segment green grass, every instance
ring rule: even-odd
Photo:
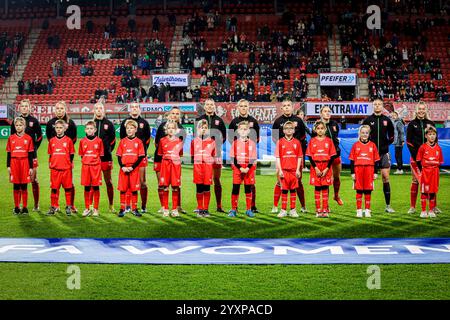
[[[66,285],[66,264],[0,263],[0,299],[111,299],[115,298],[134,299],[379,299],[391,299],[450,298],[450,265],[383,265],[381,277],[382,290],[370,290],[366,289],[367,265],[218,265],[178,266],[156,265],[81,265],[82,281],[82,290],[67,290]],[[156,188],[156,179],[152,170],[148,170],[149,200],[149,213],[140,218],[129,215],[121,219],[108,212],[106,192],[102,186],[100,216],[96,218],[67,217],[61,214],[54,217],[33,213],[28,216],[13,216],[12,188],[4,168],[0,177],[0,237],[26,237],[55,238],[59,237],[136,238],[232,238],[286,238],[445,237],[450,237],[450,200],[446,195],[450,186],[450,177],[442,175],[438,205],[445,212],[436,219],[421,219],[416,215],[405,214],[409,207],[409,190],[410,176],[391,176],[392,204],[397,213],[385,214],[381,180],[377,180],[372,199],[373,218],[369,219],[355,219],[355,195],[348,172],[344,172],[342,178],[342,197],[346,205],[342,207],[331,201],[331,219],[316,219],[311,212],[296,219],[289,218],[281,220],[271,214],[273,185],[275,181],[273,176],[257,176],[257,204],[261,214],[252,220],[241,215],[236,219],[229,219],[223,214],[214,213],[210,219],[199,219],[191,212],[195,207],[195,186],[192,182],[192,170],[186,167],[183,171],[182,205],[190,213],[177,219],[166,219],[155,213],[159,206]],[[44,141],[39,153],[39,170],[38,175],[41,186],[41,209],[46,210],[49,206],[49,181],[46,150],[48,144]],[[79,209],[83,209],[83,190],[79,183],[81,164],[77,155],[74,174],[77,189],[76,204]],[[229,170],[224,170],[222,176],[225,209],[230,207],[231,175]],[[312,212],[314,208],[312,187],[307,184],[309,176],[305,175],[304,180],[308,209]],[[6,163],[6,154],[0,151],[0,163]],[[116,186],[118,167],[115,163],[113,177]],[[0,140],[0,150],[5,150],[6,140]],[[29,187],[29,208],[33,203],[31,189]],[[211,208],[215,207],[215,199],[212,195]],[[60,204],[64,206],[64,199],[61,195]],[[240,204],[244,204],[244,198],[242,194]]]

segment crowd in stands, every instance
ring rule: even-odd
[[[15,33],[13,37],[6,32],[2,32],[0,36],[0,77],[6,78],[10,76],[12,67],[18,59],[18,57],[23,47],[24,43],[24,35],[21,33]]]
[[[18,91],[19,95],[40,94],[52,94],[55,86],[55,84],[53,80],[51,75],[49,75],[47,80],[46,81],[42,81],[38,76],[33,80],[19,80],[17,84],[18,86]]]
[[[378,38],[378,43],[370,42],[370,33],[365,24],[364,16],[348,15],[341,17],[339,28],[342,46],[347,46],[352,49],[343,55],[343,68],[355,68],[359,64],[362,72],[367,74],[369,79],[369,88],[370,98],[387,98],[399,101],[418,101],[424,98],[425,92],[434,92],[439,102],[447,87],[435,85],[434,80],[443,80],[440,59],[433,57],[426,58],[424,54],[428,47],[428,38],[425,32],[433,26],[440,25],[446,22],[441,18],[430,19],[426,18],[413,21],[409,19],[401,22],[397,19],[391,25],[392,35],[386,37],[382,31]],[[413,83],[409,82],[410,75],[418,73],[422,75],[429,74],[431,81],[420,81]],[[411,47],[407,47],[401,40],[411,36],[414,40]]]

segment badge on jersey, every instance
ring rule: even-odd
[[[33,122],[29,122],[29,127],[33,127],[34,123]]]
[[[249,127],[253,127],[254,123],[252,122],[250,122],[249,125]]]
[[[64,147],[67,147],[67,143],[65,141],[63,144]]]
[[[337,127],[335,126],[333,126],[333,131],[336,132],[337,132]]]
[[[109,125],[108,124],[104,124],[104,130],[108,130]]]
[[[387,126],[388,124],[387,120],[384,120],[383,123],[384,126]]]
[[[142,130],[144,127],[144,123],[140,123],[139,126]]]
[[[298,123],[297,121],[293,121],[294,127],[297,127]]]
[[[138,147],[138,143],[135,143],[134,145],[137,150]]]
[[[220,121],[219,120],[215,120],[215,124],[217,127],[220,123]]]

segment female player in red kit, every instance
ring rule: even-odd
[[[83,217],[87,217],[92,213],[93,216],[99,216],[98,212],[100,196],[100,185],[102,185],[102,179],[101,175],[102,171],[101,159],[104,155],[104,147],[102,139],[95,135],[97,130],[95,121],[88,121],[85,126],[86,137],[81,140],[79,146],[79,154],[82,158],[81,183],[85,188],[84,194],[85,204],[85,209],[82,215]],[[93,210],[89,209],[93,204]]]
[[[216,145],[215,140],[210,137],[208,121],[202,118],[197,125],[197,137],[191,141],[191,159],[194,167],[193,174],[193,181],[196,185],[197,197],[197,207],[198,211],[197,215],[200,217],[206,217],[210,216],[208,209],[209,209],[210,197],[210,188],[213,181],[213,166],[215,162],[216,150]]]
[[[168,202],[169,194],[169,186],[172,186],[172,210],[170,213],[172,217],[178,217],[179,213],[177,209],[179,205],[179,194],[181,183],[181,157],[183,154],[183,141],[176,135],[179,129],[176,122],[172,121],[168,121],[165,128],[167,136],[162,138],[159,143],[157,153],[162,157],[160,175],[159,186],[162,187],[164,192],[163,197],[163,216],[169,216],[169,206]]]
[[[66,201],[66,215],[70,216],[73,211],[73,177],[72,171],[73,169],[74,147],[73,140],[66,135],[65,135],[67,124],[64,120],[58,119],[54,124],[54,128],[56,135],[49,140],[48,148],[51,186],[51,206],[47,214],[54,215],[59,209],[59,191],[61,186],[64,188]]]
[[[118,183],[118,189],[120,192],[120,210],[118,216],[124,218],[126,206],[130,206],[133,214],[137,217],[141,217],[142,215],[137,208],[138,191],[141,189],[140,180],[139,168],[145,156],[145,149],[142,140],[136,136],[138,124],[135,120],[128,119],[124,124],[127,136],[121,139],[116,153],[120,167]],[[131,202],[130,199],[130,193],[131,195]]]
[[[431,217],[432,218],[437,217],[434,209],[436,205],[436,194],[438,193],[439,183],[439,166],[444,162],[442,150],[436,141],[437,137],[437,131],[433,126],[429,126],[425,132],[427,142],[420,147],[417,154],[416,162],[420,172],[420,181],[421,201],[422,211],[420,215],[421,218]],[[429,212],[426,211],[426,203],[429,199]]]
[[[371,193],[373,189],[373,182],[377,177],[376,167],[378,167],[380,159],[376,145],[371,141],[369,140],[370,132],[370,127],[366,125],[362,125],[359,129],[359,139],[352,147],[349,157],[350,161],[351,175],[354,182],[354,188],[356,191],[357,217],[359,218],[363,217],[362,204],[363,193],[365,198],[365,209],[364,213],[365,217],[371,217],[370,205],[371,203]]]
[[[248,121],[242,121],[237,126],[238,138],[233,141],[231,146],[230,155],[232,164],[233,178],[232,198],[231,203],[232,207],[228,215],[230,217],[236,217],[237,215],[238,202],[240,189],[240,184],[244,183],[246,202],[246,215],[253,218],[255,214],[252,210],[252,188],[255,183],[255,176],[257,155],[256,144],[253,140],[249,138],[250,128]]]
[[[296,190],[299,186],[299,180],[301,177],[301,170],[303,154],[301,144],[299,140],[293,137],[295,128],[294,122],[288,121],[283,124],[283,130],[284,136],[277,141],[275,154],[277,171],[280,179],[281,185],[282,210],[280,212],[277,216],[281,218],[287,216],[287,195],[290,190],[290,208],[289,215],[292,217],[298,217],[298,214],[296,210]]]
[[[311,139],[306,150],[306,155],[309,157],[312,169],[310,175],[310,184],[315,186],[315,195],[316,217],[329,217],[329,207],[328,203],[329,187],[333,182],[331,166],[336,156],[336,151],[332,140],[325,135],[326,125],[323,121],[319,120],[314,124],[313,131],[318,135]],[[322,208],[320,205],[321,195],[322,197]]]
[[[15,134],[10,135],[8,139],[6,148],[7,154],[7,167],[10,178],[10,182],[13,183],[14,209],[14,214],[24,213],[24,214],[28,213],[27,204],[28,195],[27,184],[31,182],[31,176],[33,172],[34,144],[31,136],[25,133],[26,121],[22,116],[14,119]],[[22,209],[19,208],[21,200],[22,198]]]

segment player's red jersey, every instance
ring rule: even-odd
[[[280,158],[280,162],[282,170],[291,171],[296,171],[298,163],[299,158],[303,157],[300,141],[295,138],[290,139],[292,140],[287,140],[285,136],[277,141],[275,153],[275,158]]]
[[[145,150],[141,139],[135,137],[131,139],[128,137],[124,137],[126,138],[121,139],[117,150],[116,155],[121,157],[122,164],[126,167],[130,167],[137,161],[140,156],[145,156]]]
[[[160,142],[158,146],[158,155],[163,156],[161,157],[165,160],[170,160],[175,164],[181,164],[181,157],[183,154],[183,141],[177,137],[175,137],[171,139],[167,136],[160,140]]]
[[[421,162],[422,167],[422,171],[420,177],[420,188],[422,193],[437,193],[439,186],[439,167],[444,161],[441,147],[437,143],[432,146],[425,142],[419,149],[417,155],[416,160]]]
[[[349,157],[349,159],[354,161],[354,166],[362,166],[367,165],[374,166],[375,162],[380,160],[377,148],[375,144],[371,140],[365,143],[358,141],[353,144]]]
[[[48,154],[50,155],[49,168],[57,170],[67,170],[72,168],[72,164],[70,160],[70,155],[75,153],[74,147],[72,139],[65,135],[60,138],[56,136],[50,139],[48,146]]]
[[[194,160],[193,181],[196,184],[212,185],[213,169],[213,165],[215,162],[216,149],[216,145],[214,140],[210,138],[202,139],[199,137],[196,138],[191,141],[191,156]]]
[[[6,151],[10,153],[11,154],[11,158],[28,158],[29,154],[29,152],[34,152],[34,147],[32,139],[28,134],[24,134],[21,136],[16,135],[18,134],[14,134],[9,137],[7,142]]]
[[[441,147],[436,143],[432,146],[427,143],[425,143],[420,147],[417,155],[416,160],[421,162],[422,167],[438,167],[442,164],[444,163],[443,155]]]
[[[100,157],[104,156],[104,148],[102,139],[96,136],[92,140],[86,137],[81,140],[79,146],[79,155],[82,156],[82,165],[100,165],[101,161]]]
[[[257,151],[255,142],[250,139],[244,140],[240,138],[233,141],[230,152],[230,157],[235,158],[237,162],[241,167],[246,168],[252,159],[252,163],[257,160]]]
[[[198,164],[203,163],[212,164],[215,162],[216,148],[215,140],[211,138],[202,139],[199,137],[197,137],[191,141],[191,156],[194,157],[194,164]]]
[[[326,137],[322,140],[317,137],[315,137],[310,140],[306,151],[306,155],[311,157],[316,162],[325,161],[329,161],[332,156],[336,155],[336,151],[333,142],[330,138]]]

